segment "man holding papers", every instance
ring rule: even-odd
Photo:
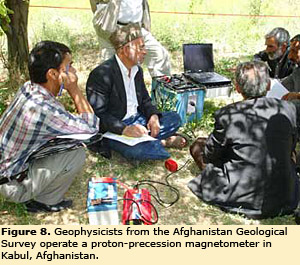
[[[137,138],[149,135],[162,141],[145,141],[132,146],[129,145],[116,139],[108,139],[108,147],[120,153],[125,157],[132,160],[164,159],[169,157],[169,153],[164,148],[164,146],[182,147],[186,144],[186,140],[182,137],[178,136],[173,136],[178,129],[181,123],[180,117],[177,113],[173,112],[160,113],[152,103],[145,86],[142,69],[139,64],[143,62],[146,53],[144,42],[139,24],[128,23],[130,24],[119,28],[111,35],[110,40],[116,51],[115,55],[94,69],[89,76],[87,83],[87,97],[94,110],[96,115],[100,118],[101,132],[110,132],[125,137],[132,137]]]
[[[75,176],[82,169],[85,159],[84,148],[68,149],[63,145],[60,151],[47,156],[33,159],[33,154],[52,143],[58,137],[79,134],[95,134],[98,130],[98,120],[88,102],[84,97],[77,84],[77,79],[76,71],[72,65],[72,57],[70,49],[66,46],[60,43],[48,41],[42,41],[36,45],[30,54],[29,65],[30,80],[21,87],[12,103],[2,115],[0,121],[0,194],[10,200],[17,202],[24,202],[28,212],[48,211],[47,212],[59,211],[72,206],[72,201],[64,199],[64,195],[70,186]],[[74,115],[68,112],[55,97],[64,90],[71,96],[79,115]]]

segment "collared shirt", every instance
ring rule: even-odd
[[[119,13],[118,20],[119,21],[123,23],[127,23],[131,22],[133,23],[137,23],[142,21],[143,13],[143,0],[121,0],[120,9]]]
[[[129,71],[116,54],[116,58],[117,62],[121,71],[124,84],[125,88],[127,103],[127,112],[123,120],[128,118],[136,114],[137,114],[138,101],[137,100],[135,84],[135,77],[138,71],[138,66],[136,66],[136,65],[132,67],[130,73],[130,78],[129,75]]]
[[[92,134],[98,131],[99,119],[92,113],[84,113],[77,115],[73,115],[65,110],[64,106],[56,100],[56,99],[50,92],[40,85],[27,82],[19,90],[14,100],[8,108],[3,114],[0,120],[0,176],[7,177],[16,175],[28,168],[29,164],[27,160],[31,154],[57,136],[73,134]]]

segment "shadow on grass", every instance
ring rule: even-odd
[[[34,225],[47,224],[88,224],[88,218],[86,208],[87,184],[89,178],[96,175],[103,176],[109,173],[113,173],[117,178],[131,187],[139,180],[149,179],[164,182],[166,177],[169,173],[164,167],[164,161],[153,161],[141,163],[137,166],[133,165],[118,154],[113,154],[111,161],[88,152],[87,164],[82,175],[76,178],[67,194],[74,202],[72,209],[58,213],[28,214],[23,205],[9,202],[0,197],[0,207],[1,219],[0,224],[21,225],[30,224]],[[224,212],[217,207],[207,204],[200,200],[188,189],[187,184],[190,180],[200,173],[195,164],[192,162],[171,176],[168,180],[172,186],[176,187],[180,193],[180,198],[173,206],[166,208],[160,206],[152,197],[152,202],[156,206],[159,216],[158,225],[260,225],[295,225],[294,216],[287,216],[261,220],[252,220],[236,214],[231,214]],[[190,158],[186,149],[184,150],[171,150],[172,157],[176,160],[180,167]],[[163,198],[170,201],[174,198],[174,195],[163,187],[159,187],[159,191]],[[118,197],[122,198],[125,191],[123,187],[118,187]],[[120,219],[121,221],[122,207],[122,201],[118,206]]]
[[[41,224],[39,220],[36,219],[34,215],[30,214],[28,214],[23,204],[10,202],[6,201],[4,198],[0,197],[0,207],[1,219],[0,224],[21,225],[30,225]]]

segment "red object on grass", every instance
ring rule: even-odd
[[[152,210],[153,206],[151,203],[151,195],[147,189],[129,189],[124,193],[123,208],[122,221],[123,225],[139,225],[143,224],[145,225],[149,225],[153,224],[157,222],[157,213],[155,209],[154,214]],[[154,216],[154,221],[153,218],[152,213]]]
[[[171,172],[176,172],[178,169],[178,165],[176,161],[172,159],[168,159],[165,161],[165,165],[166,169],[170,171]]]

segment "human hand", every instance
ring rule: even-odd
[[[76,73],[76,69],[71,65],[67,65],[65,71],[62,71],[61,74],[61,82],[66,90],[70,93],[73,90],[79,89],[77,84],[78,82],[78,77]]]
[[[139,124],[134,125],[126,126],[123,131],[122,134],[126,136],[133,137],[140,137],[148,133],[147,129],[143,126]]]
[[[76,70],[72,65],[71,59],[69,59],[69,63],[66,64],[62,67],[61,68],[59,77],[60,79],[60,89],[58,95],[61,95],[63,89],[65,88],[68,92],[71,97],[72,98],[78,112],[79,113],[95,113],[87,100],[82,93],[79,87],[78,86],[78,77],[76,74]]]
[[[281,98],[283,100],[289,100],[300,99],[300,93],[296,92],[290,92],[288,93]]]
[[[207,138],[205,137],[200,137],[196,139],[196,140],[190,147],[190,153],[193,158],[195,162],[198,166],[200,170],[204,170],[206,166],[206,165],[204,161],[204,153],[207,140]]]
[[[152,138],[153,137],[155,137],[159,134],[160,128],[160,124],[158,116],[159,115],[153,114],[150,118],[147,124],[148,131],[149,129],[151,133]]]

